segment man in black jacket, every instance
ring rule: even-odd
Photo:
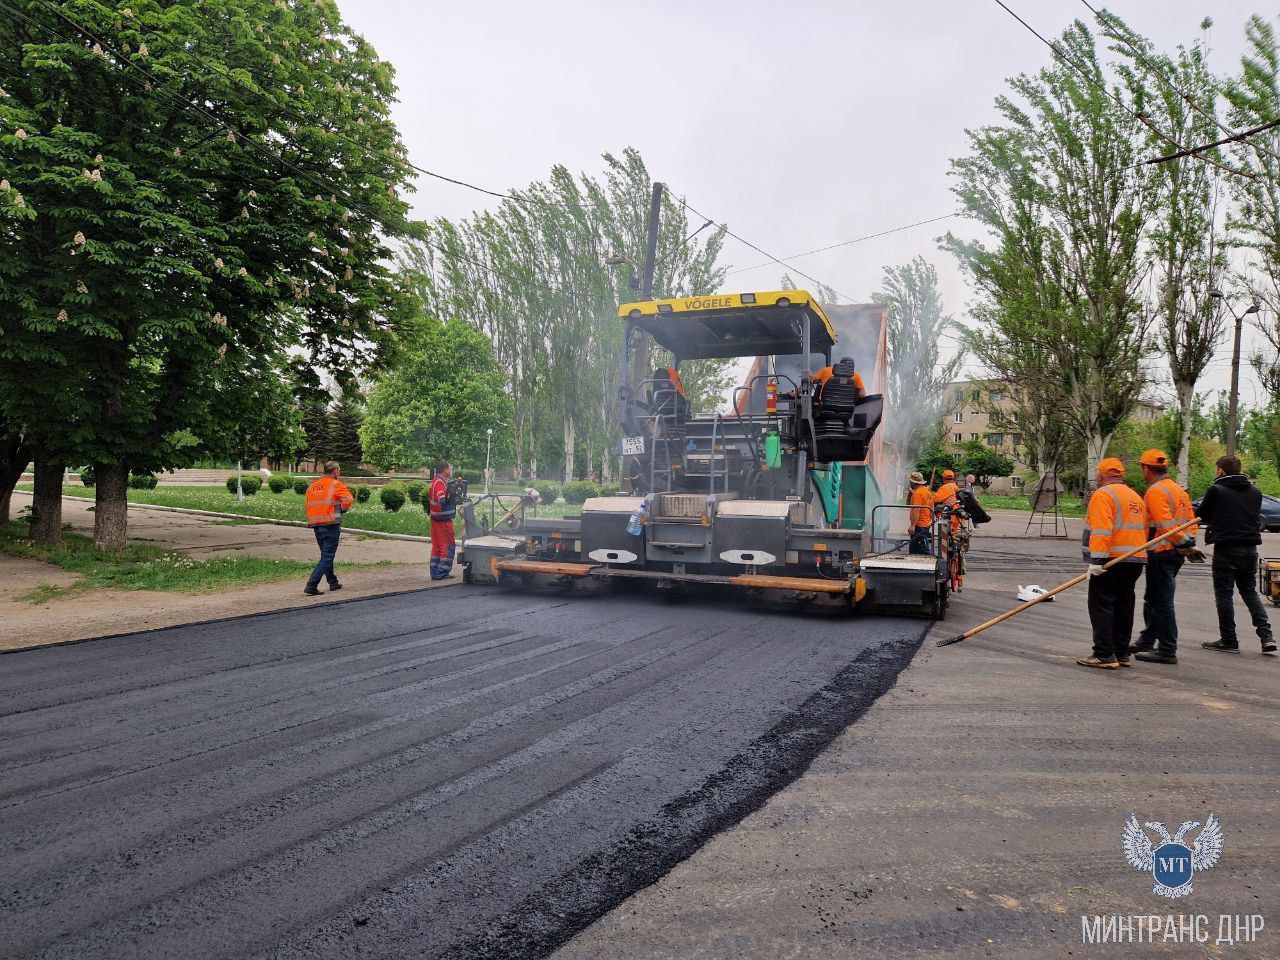
[[[1198,514],[1207,527],[1206,542],[1214,545],[1212,573],[1220,636],[1217,641],[1202,643],[1204,648],[1234,653],[1240,652],[1235,624],[1233,590],[1238,590],[1250,614],[1264,653],[1275,655],[1277,648],[1264,605],[1255,587],[1258,565],[1258,547],[1261,543],[1261,491],[1241,473],[1241,460],[1228,454],[1217,460],[1217,479],[1202,499]]]

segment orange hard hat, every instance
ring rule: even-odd
[[[1107,457],[1100,461],[1098,465],[1098,475],[1104,477],[1124,477],[1125,473],[1124,463],[1118,458],[1114,457]]]
[[[1156,449],[1149,449],[1142,454],[1139,460],[1140,465],[1151,467],[1167,467],[1169,463],[1167,455],[1163,451]]]
[[[948,469],[943,471],[942,476],[943,480],[954,480],[956,476],[955,471]]]

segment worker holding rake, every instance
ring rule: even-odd
[[[1124,464],[1119,458],[1109,457],[1099,462],[1096,489],[1090,498],[1082,541],[1088,568],[1088,606],[1093,634],[1093,654],[1077,660],[1078,665],[1106,670],[1130,666],[1129,646],[1132,633],[1135,605],[1135,587],[1146,563],[1147,553],[1142,547],[1148,539],[1148,517],[1143,498],[1126,484]],[[1108,568],[1103,565],[1127,554],[1127,559]]]

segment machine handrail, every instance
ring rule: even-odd
[[[870,522],[872,553],[880,552],[877,549],[879,542],[900,542],[895,538],[876,536],[876,512],[882,509],[893,509],[910,511],[921,510],[928,510],[930,514],[930,523],[934,548],[940,548],[941,542],[940,525],[941,513],[932,506],[920,506],[908,504],[883,503],[875,505],[872,509]],[[935,549],[934,556],[939,556],[938,550]]]

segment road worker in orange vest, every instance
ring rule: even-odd
[[[334,570],[334,561],[340,540],[342,515],[353,506],[354,498],[349,489],[340,479],[340,465],[332,460],[324,464],[325,474],[311,483],[307,490],[305,504],[308,525],[313,529],[320,552],[320,558],[304,590],[305,594],[311,596],[321,595],[318,585],[322,577],[326,578],[331,592],[342,589]]]
[[[1162,542],[1151,549],[1146,567],[1143,613],[1144,627],[1133,650],[1136,659],[1163,664],[1176,664],[1178,634],[1174,601],[1177,575],[1186,558],[1200,554],[1196,547],[1197,527],[1193,526],[1175,537]],[[1196,517],[1188,493],[1168,474],[1169,460],[1163,451],[1152,449],[1143,453],[1139,461],[1148,488],[1144,497],[1149,523],[1148,540]]]
[[[962,523],[959,513],[959,488],[956,482],[956,475],[953,470],[947,469],[942,472],[942,483],[933,495],[933,500],[936,507],[945,507],[951,510],[951,524],[953,533],[959,533]]]
[[[816,372],[813,377],[815,399],[820,401],[823,389],[834,374],[834,365],[828,365]],[[859,372],[853,370],[851,378],[855,391],[857,399],[861,400],[867,395],[864,381]],[[854,363],[853,357],[841,357],[840,363],[849,367],[853,367]]]
[[[933,521],[933,495],[923,474],[918,471],[910,474],[907,479],[910,486],[908,503],[912,508],[909,512],[909,550],[910,554],[925,555],[931,554],[931,529]]]
[[[450,481],[452,477],[453,465],[448,461],[442,459],[436,463],[435,473],[428,490],[428,510],[430,518],[430,576],[432,580],[447,579],[451,574],[456,555],[455,520],[457,505],[452,496]]]
[[[1136,583],[1146,563],[1146,550],[1109,569],[1102,569],[1105,563],[1147,542],[1148,520],[1143,498],[1125,483],[1125,466],[1119,458],[1107,457],[1098,464],[1097,487],[1090,498],[1082,540],[1083,555],[1088,563],[1088,606],[1093,636],[1093,655],[1076,660],[1082,666],[1105,669],[1131,666],[1129,649],[1134,617]]]

